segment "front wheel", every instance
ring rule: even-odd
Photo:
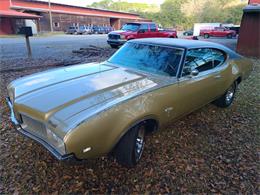
[[[115,150],[115,155],[117,162],[123,165],[128,167],[132,167],[137,164],[137,163],[141,158],[143,151],[144,148],[145,128],[144,124],[140,124],[130,129],[121,139],[118,144]]]
[[[109,45],[112,47],[110,48],[117,49],[118,49],[118,46],[116,45],[111,45],[113,44]]]
[[[237,85],[237,84],[235,81],[225,93],[224,95],[223,95],[219,98],[213,102],[216,106],[224,108],[229,107],[232,103],[234,99],[236,91]]]
[[[204,38],[207,39],[210,37],[209,34],[204,34]]]

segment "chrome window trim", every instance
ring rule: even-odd
[[[194,76],[192,77],[188,75],[180,77],[179,80],[177,81],[182,82],[190,80],[196,80],[202,78],[206,78],[204,77],[220,73],[223,70],[228,67],[228,65],[227,61],[218,66],[212,69],[205,71],[201,72],[196,76]]]
[[[226,52],[222,50],[217,48],[207,47],[193,47],[195,48],[190,48],[186,50],[185,54],[185,58],[184,58],[182,66],[182,71],[181,69],[179,80],[183,80],[180,78],[187,78],[191,79],[190,78],[186,76],[182,76],[183,74],[183,70],[185,63],[187,55],[187,53],[189,50],[198,49],[212,49],[210,50],[214,49],[219,51],[223,53],[224,55],[225,53],[225,58],[224,62],[223,62],[217,66],[212,68],[212,69],[205,71],[201,72],[200,71],[198,76],[195,77],[199,77],[201,74],[201,73],[210,71],[211,70],[213,71],[211,72],[216,72],[212,70],[214,70],[219,67],[221,67],[228,62],[229,58],[229,54]],[[208,72],[207,74],[209,74]],[[195,78],[194,76],[193,78]]]
[[[183,52],[181,56],[180,62],[179,62],[177,71],[176,72],[176,76],[170,76],[164,75],[166,76],[156,74],[154,73],[147,72],[140,70],[123,66],[119,64],[115,64],[109,61],[109,59],[113,57],[113,55],[117,54],[120,50],[116,51],[106,62],[107,62],[112,65],[115,65],[117,67],[129,69],[140,72],[139,71],[145,75],[153,75],[167,78],[171,79],[172,78],[178,78],[178,76],[181,66],[184,62],[183,61],[184,57],[186,54],[186,49],[181,47],[170,46],[157,44],[150,43],[146,43],[140,42],[140,44],[152,46],[157,46],[166,48],[175,49],[179,50]],[[133,41],[134,42],[129,42],[126,44],[139,44],[139,41],[138,43]]]

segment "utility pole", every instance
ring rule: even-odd
[[[51,32],[53,32],[53,28],[52,15],[51,8],[51,4],[50,0],[48,2],[49,8],[49,12],[50,26]]]

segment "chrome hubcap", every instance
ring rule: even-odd
[[[145,130],[144,127],[141,127],[138,132],[137,139],[136,137],[135,152],[136,160],[138,161],[141,157],[143,151],[144,145]]]
[[[233,86],[227,91],[226,96],[226,102],[227,104],[231,103],[232,100],[234,95],[234,86]]]

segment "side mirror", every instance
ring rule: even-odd
[[[190,76],[192,76],[193,77],[198,75],[199,73],[200,72],[196,69],[195,69],[191,71]]]

